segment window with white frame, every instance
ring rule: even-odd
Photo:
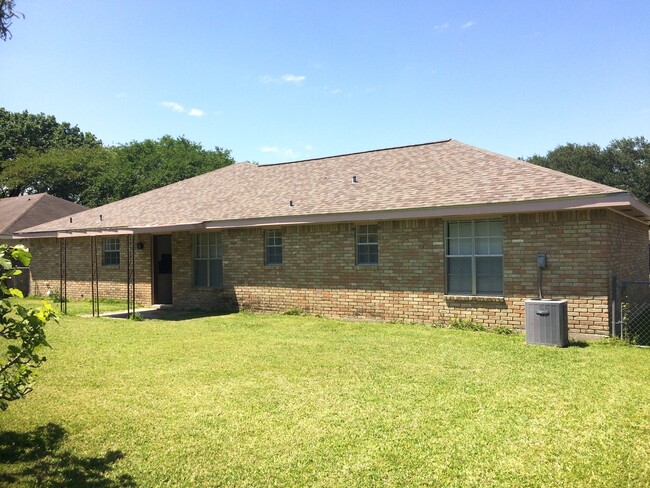
[[[367,225],[356,225],[356,265],[374,265],[378,264],[378,225],[374,224]]]
[[[282,233],[281,229],[271,229],[265,231],[265,264],[270,265],[277,265],[282,264]]]
[[[202,233],[193,235],[193,287],[219,287],[223,285],[222,239],[221,233]]]
[[[501,220],[468,220],[466,221],[451,221],[447,223],[446,236],[446,258],[447,292],[451,294],[478,295],[503,295],[503,226]]]
[[[118,266],[120,263],[120,242],[118,237],[107,237],[103,239],[103,253],[102,264],[105,266]]]

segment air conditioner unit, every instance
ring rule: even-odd
[[[565,347],[569,344],[568,335],[568,311],[567,300],[539,299],[525,301],[525,320],[526,342],[528,344],[546,345],[560,347]]]

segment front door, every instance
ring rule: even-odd
[[[172,248],[171,235],[155,235],[153,238],[153,256],[154,280],[153,284],[154,304],[172,304]]]

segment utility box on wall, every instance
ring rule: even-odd
[[[568,308],[566,300],[537,299],[539,300],[526,300],[525,305],[525,319],[526,343],[531,344],[546,345],[560,347],[565,347],[569,344],[568,337]]]

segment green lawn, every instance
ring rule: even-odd
[[[180,320],[134,321],[64,317],[59,324],[48,325],[52,348],[32,394],[0,414],[0,486],[305,486],[631,486],[650,486],[650,350],[608,343],[559,349],[525,345],[523,337],[395,324],[347,322],[311,317],[239,314]],[[73,305],[76,314],[89,304]]]

